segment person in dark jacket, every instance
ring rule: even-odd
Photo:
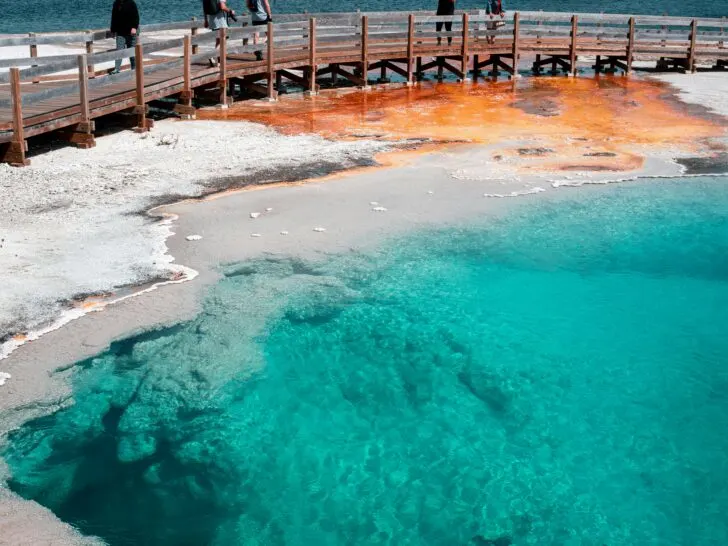
[[[438,5],[436,15],[451,16],[455,14],[455,0],[438,0]],[[436,30],[438,33],[442,31],[443,23],[447,33],[452,31],[452,21],[447,22],[436,22]],[[448,35],[447,41],[450,46],[452,43],[452,37]],[[437,44],[441,45],[441,37],[437,36]]]
[[[139,23],[139,14],[137,6],[134,0],[115,0],[112,8],[111,25],[110,29],[112,34],[116,37],[116,49],[118,50],[135,47],[137,42]],[[120,71],[122,60],[118,58],[115,62],[115,67],[112,73],[117,73]],[[132,70],[135,68],[135,58],[133,54],[129,57]]]
[[[491,31],[495,31],[506,24],[502,19],[504,19],[506,13],[503,5],[503,0],[486,0],[486,12],[490,17],[491,21],[488,22],[487,29]],[[487,43],[491,44],[495,43],[495,34],[490,34],[487,39]],[[501,20],[494,20],[494,16],[500,16]]]

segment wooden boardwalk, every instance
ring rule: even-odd
[[[383,82],[390,73],[411,85],[431,70],[441,79],[446,71],[463,81],[484,76],[517,75],[526,58],[535,74],[545,69],[576,77],[580,60],[593,70],[620,70],[629,75],[635,61],[655,62],[655,69],[695,71],[698,64],[719,70],[728,69],[728,19],[524,12],[493,19],[478,10],[440,17],[427,12],[344,13],[276,16],[276,24],[254,27],[245,22],[224,32],[203,32],[199,21],[142,26],[141,37],[156,31],[181,31],[182,37],[137,45],[136,49],[93,53],[93,42],[109,37],[107,31],[0,38],[0,47],[28,45],[30,58],[0,61],[0,67],[9,67],[8,72],[0,72],[0,161],[27,166],[27,139],[54,130],[81,148],[94,146],[95,119],[121,110],[136,113],[136,131],[147,131],[152,125],[146,115],[148,102],[162,98],[176,98],[179,113],[194,116],[193,99],[196,93],[213,91],[221,103],[228,104],[230,87],[238,86],[274,100],[284,79],[310,93],[316,93],[322,76],[367,88],[373,71]],[[71,42],[85,42],[87,55],[37,57],[37,44],[65,44]],[[136,57],[136,69],[113,75],[93,70],[95,66],[131,56]],[[436,22],[449,23],[450,31],[435,32]],[[262,60],[256,59],[256,51],[262,51]]]

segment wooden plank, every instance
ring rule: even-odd
[[[75,96],[78,92],[78,83],[75,82],[71,84],[60,86],[54,86],[46,88],[31,94],[24,94],[22,101],[25,106],[31,106],[38,103],[55,99],[66,96]]]
[[[30,79],[39,76],[68,70],[76,68],[77,62],[75,58],[56,62],[40,66],[33,67],[21,70],[20,73],[21,81]]]
[[[28,46],[32,44],[41,45],[45,44],[52,45],[64,45],[71,42],[85,42],[88,38],[87,33],[77,32],[59,33],[37,34],[32,37],[27,36],[0,38],[0,47],[19,46]]]

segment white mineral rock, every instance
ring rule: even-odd
[[[250,218],[255,219],[259,217],[261,213],[259,212],[251,212],[250,214]]]
[[[0,372],[0,386],[4,385],[7,380],[11,378],[11,375],[8,373],[4,372]]]
[[[377,212],[386,212],[388,209],[384,207],[380,206],[377,206],[372,208],[372,211]]]
[[[196,235],[188,235],[186,238],[187,241],[197,241],[202,239],[202,235],[198,235],[194,234]]]
[[[326,228],[322,227],[317,227],[313,228],[313,231],[318,232],[325,232],[326,230]]]
[[[251,236],[252,237],[256,238],[261,237],[261,234],[259,233],[252,233]]]

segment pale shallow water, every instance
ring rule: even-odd
[[[202,313],[193,321],[116,342],[109,351],[78,364],[74,378],[75,405],[13,432],[3,454],[13,475],[12,489],[51,508],[59,517],[114,544],[370,545],[722,545],[727,543],[728,461],[728,178],[713,177],[628,184],[566,193],[555,200],[534,199],[501,219],[415,233],[385,243],[377,252],[330,256],[313,264],[278,257],[225,267],[225,278],[210,290]]]

